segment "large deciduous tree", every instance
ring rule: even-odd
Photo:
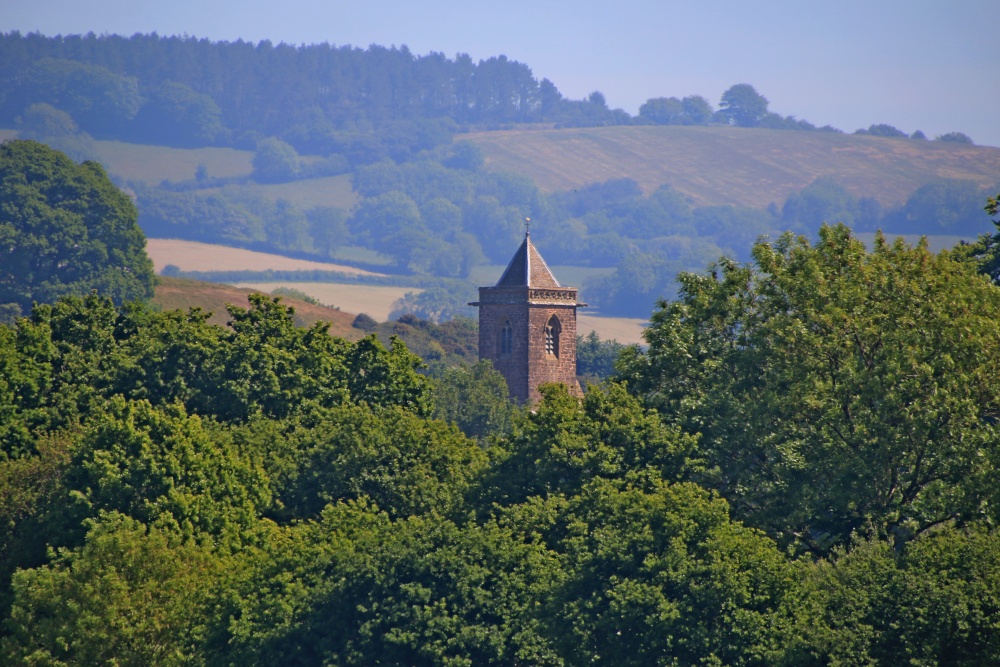
[[[942,522],[969,520],[993,513],[999,454],[997,420],[1000,415],[1000,290],[948,252],[933,256],[924,245],[889,244],[878,235],[871,253],[842,226],[822,228],[817,244],[787,235],[774,244],[757,243],[752,264],[723,263],[708,275],[682,275],[679,300],[660,303],[647,335],[648,353],[633,352],[622,365],[631,387],[668,418],[701,435],[701,453],[711,465],[706,480],[732,502],[735,514],[780,539],[822,551],[858,532],[881,535],[902,542]]]
[[[640,108],[639,116],[655,124],[666,125],[670,124],[691,125],[700,125],[707,124],[713,114],[710,103],[701,96],[694,95],[686,97],[681,100],[675,97],[665,98],[652,98],[646,101]]]
[[[731,86],[723,95],[720,102],[720,112],[731,124],[743,127],[754,127],[768,114],[768,100],[756,91],[751,84],[742,83]]]
[[[63,154],[34,141],[12,141],[0,145],[0,304],[16,304],[23,312],[29,310],[33,301],[50,302],[65,294],[85,294],[94,289],[118,302],[152,297],[154,279],[152,264],[145,252],[145,239],[138,225],[136,208],[127,196],[113,185],[99,164],[89,161],[77,165]]]
[[[277,183],[293,180],[299,175],[301,168],[298,155],[293,147],[277,138],[268,138],[259,142],[252,161],[253,170],[251,178],[262,183]]]
[[[683,103],[675,97],[666,98],[661,97],[648,99],[640,108],[639,114],[641,118],[648,120],[652,123],[662,125],[677,124],[684,111]]]

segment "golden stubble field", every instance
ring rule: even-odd
[[[791,192],[800,190],[821,176],[830,176],[857,197],[872,197],[886,207],[900,204],[921,185],[939,178],[970,179],[987,188],[1000,183],[1000,148],[931,141],[886,138],[828,132],[751,129],[725,127],[625,126],[617,127],[566,129],[527,129],[473,133],[462,137],[483,149],[488,169],[516,172],[532,178],[546,191],[567,190],[615,178],[633,178],[648,193],[666,183],[692,198],[696,205],[734,204],[762,208],[773,202],[780,206]]]
[[[245,282],[236,284],[240,287],[265,292],[270,292],[280,287],[287,287],[299,290],[325,304],[338,307],[342,311],[353,313],[365,313],[379,321],[387,320],[395,302],[409,292],[420,293],[422,289],[410,287],[380,286],[318,282]]]
[[[578,312],[577,323],[577,331],[579,335],[585,336],[595,330],[602,340],[615,340],[624,344],[645,344],[642,338],[642,333],[648,324],[648,320],[618,317],[602,317],[584,312]]]
[[[150,238],[147,242],[147,253],[153,261],[155,272],[160,273],[166,265],[173,265],[185,271],[196,271],[285,270],[289,271],[302,270],[325,270],[357,275],[381,275],[347,265],[292,258],[279,255],[220,245],[183,240]]]

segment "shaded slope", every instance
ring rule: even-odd
[[[255,290],[185,279],[160,276],[153,303],[164,310],[185,309],[199,307],[213,314],[209,322],[225,326],[229,318],[225,306],[230,303],[244,308],[249,306],[247,296]],[[356,315],[337,310],[315,305],[296,299],[283,297],[281,302],[295,309],[295,323],[299,326],[309,326],[318,321],[329,322],[331,334],[351,340],[357,340],[363,336],[364,332],[351,326]]]

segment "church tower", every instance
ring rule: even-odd
[[[506,379],[511,397],[522,403],[540,401],[539,385],[546,383],[561,383],[567,386],[572,395],[582,395],[576,376],[576,309],[587,304],[577,303],[577,289],[560,285],[531,241],[527,232],[524,240],[495,286],[479,288],[479,301],[470,304],[479,308],[479,358],[489,360]]]

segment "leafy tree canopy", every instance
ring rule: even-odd
[[[275,138],[267,138],[258,143],[252,162],[253,169],[252,177],[259,182],[266,183],[275,183],[287,181],[294,179],[300,170],[299,157],[294,148],[282,140]]]
[[[821,550],[846,541],[854,531],[906,541],[940,523],[994,515],[992,494],[996,484],[998,455],[996,421],[1000,407],[1000,345],[995,324],[1000,316],[1000,292],[948,252],[933,256],[924,246],[889,245],[879,235],[871,253],[842,226],[822,228],[816,245],[787,234],[774,244],[757,244],[751,265],[724,262],[708,275],[683,274],[678,301],[661,302],[647,334],[648,352],[628,351],[622,367],[629,386],[670,420],[701,436],[701,452],[714,472],[704,479],[731,501],[738,516],[769,531],[777,539]]]
[[[895,138],[906,138],[907,136],[904,132],[893,126],[888,124],[872,124],[867,130],[861,129],[857,130],[854,134],[868,135],[880,137]]]
[[[551,385],[534,411],[512,411],[494,371],[483,365],[434,378],[439,415],[485,437],[475,441],[431,415],[434,404],[413,356],[397,344],[387,351],[373,336],[353,344],[331,338],[322,327],[295,329],[289,309],[261,294],[245,309],[232,309],[230,329],[207,325],[204,312],[156,312],[94,296],[65,298],[0,331],[0,660],[3,664],[564,665],[790,665],[871,664],[991,664],[1000,654],[999,538],[989,524],[997,499],[995,435],[985,393],[996,374],[984,321],[996,322],[993,289],[966,264],[918,250],[880,245],[871,253],[825,229],[823,246],[797,242],[758,247],[755,267],[730,266],[731,284],[754,287],[749,297],[734,289],[686,289],[685,320],[655,323],[646,366],[662,368],[682,340],[698,341],[647,396],[657,413],[618,383],[592,388],[582,401]],[[891,487],[892,473],[902,494],[917,492],[893,538],[857,536],[812,559],[798,558],[762,532],[732,519],[727,494],[741,517],[770,529],[819,516],[809,527],[828,527],[836,510],[857,511],[873,526],[881,519],[871,491]],[[978,344],[983,368],[963,395],[963,370]],[[411,318],[401,326],[425,329],[443,346],[455,332]],[[865,379],[875,385],[857,401],[841,400]],[[955,517],[921,532],[915,522],[935,515]],[[728,304],[691,331],[698,310]],[[900,296],[922,285],[926,308]],[[625,371],[641,366],[641,352],[628,348]],[[726,475],[747,485],[733,489],[716,483]],[[681,407],[666,399],[672,381]],[[933,348],[937,356],[904,352]]]
[[[492,435],[501,435],[509,432],[513,415],[516,409],[509,397],[506,380],[487,359],[467,367],[445,368],[436,373],[435,381],[436,417],[448,422],[455,423],[467,436],[484,440]]]
[[[143,127],[144,136],[140,137],[147,140],[155,138],[157,143],[183,147],[202,146],[212,144],[222,131],[221,112],[218,106],[210,96],[195,91],[188,85],[171,81],[167,81],[149,92],[149,99],[136,116],[135,124]]]
[[[937,141],[959,143],[973,145],[974,143],[972,139],[967,135],[961,132],[950,132],[938,136],[934,139]]]
[[[597,382],[605,380],[614,374],[614,364],[625,345],[614,339],[602,340],[595,331],[591,331],[587,336],[577,336],[576,346],[577,374],[590,381]]]
[[[720,103],[720,115],[730,124],[745,127],[755,127],[768,113],[768,100],[756,91],[751,84],[742,83],[733,85],[723,93]]]
[[[145,239],[137,223],[137,211],[129,198],[112,184],[99,164],[92,162],[76,164],[62,154],[34,141],[11,141],[0,145],[0,304],[15,303],[26,313],[34,302],[51,302],[63,294],[85,294],[93,290],[110,297],[118,304],[128,300],[150,298],[153,292],[154,277],[152,264],[145,252]]]

